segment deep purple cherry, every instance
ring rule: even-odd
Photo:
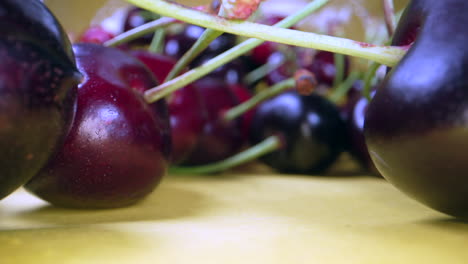
[[[311,174],[324,173],[344,149],[346,142],[346,134],[345,125],[336,106],[325,98],[315,94],[304,96],[300,95],[295,91],[287,91],[259,105],[253,120],[251,128],[250,140],[251,144],[256,144],[268,137],[274,135],[282,138],[284,147],[260,158],[266,164],[283,173],[299,173]]]
[[[406,8],[397,28],[392,45],[406,45],[415,40],[404,57],[388,74],[379,87],[368,107],[365,124],[365,137],[372,158],[378,169],[387,180],[405,193],[424,204],[439,211],[458,217],[468,217],[468,164],[466,160],[466,150],[468,146],[468,45],[468,34],[466,28],[468,21],[468,2],[464,0],[412,0]]]
[[[76,92],[76,87],[81,77],[76,67],[73,53],[66,34],[55,17],[39,0],[1,0],[0,5],[0,54],[1,58],[0,71],[0,199],[5,197],[27,181],[39,170],[54,152],[63,142],[64,135],[68,132],[74,115]]]

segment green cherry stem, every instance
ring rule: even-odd
[[[277,68],[282,65],[283,60],[282,60],[277,63],[266,63],[253,70],[244,76],[243,81],[246,85],[251,85],[258,81],[264,77],[269,73]]]
[[[167,76],[165,82],[169,81],[175,77],[187,66],[202,52],[218,37],[223,34],[223,32],[209,28],[207,28],[197,40],[185,54],[178,60],[176,64],[171,70]],[[222,7],[217,15],[223,16],[225,14]]]
[[[333,54],[334,58],[335,68],[336,70],[333,82],[333,87],[336,87],[342,83],[344,78],[345,72],[345,56],[341,54],[337,53],[335,53]]]
[[[396,19],[394,9],[394,5],[393,0],[382,0],[383,2],[384,16],[385,22],[389,36],[393,36],[396,26]]]
[[[222,34],[223,32],[207,28],[202,34],[186,53],[180,58],[167,76],[165,82],[169,81],[175,77],[191,62],[203,51],[208,47],[210,43]]]
[[[350,74],[346,79],[337,86],[336,85],[333,91],[328,97],[328,99],[332,102],[336,104],[338,104],[357,80],[360,79],[361,75],[362,75],[360,72],[354,71],[350,73]]]
[[[173,17],[186,22],[208,28],[212,28],[221,31],[253,38],[282,43],[290,45],[323,50],[362,58],[374,61],[390,66],[395,66],[405,53],[404,49],[397,47],[381,46],[377,46],[348,39],[289,29],[274,28],[270,26],[246,21],[230,20],[215,16],[210,15],[205,13],[161,0],[126,0],[129,2],[141,7],[162,15]],[[322,4],[328,1],[323,0],[317,0],[312,3],[318,3]]]
[[[370,94],[371,92],[372,82],[378,69],[381,65],[379,63],[373,62],[369,67],[365,73],[363,80],[364,80],[363,96],[368,100],[370,101],[371,100],[371,96]]]
[[[269,88],[256,93],[255,95],[248,100],[230,109],[224,113],[223,117],[226,121],[230,121],[235,119],[235,118],[239,117],[246,112],[252,109],[259,104],[264,101],[270,98],[283,92],[288,89],[295,87],[296,82],[295,82],[294,78],[289,78],[274,85]]]
[[[277,150],[282,147],[283,144],[281,139],[277,136],[271,136],[257,144],[224,160],[210,164],[198,166],[184,167],[172,167],[169,169],[169,173],[178,174],[210,174],[220,172],[251,161],[255,160],[259,157],[271,152]]]
[[[176,22],[177,20],[173,18],[167,17],[163,17],[145,24],[122,33],[111,39],[105,42],[104,41],[104,46],[117,46],[124,43],[131,41],[147,34],[155,32],[158,29],[167,26]]]
[[[263,40],[251,38],[245,41],[211,59],[202,65],[183,74],[154,88],[147,90],[144,95],[147,102],[151,103],[167,96],[175,91],[208,74],[217,68],[227,63],[254,48],[264,42]],[[329,0],[315,0],[304,7],[304,8],[289,16],[274,25],[274,27],[290,27],[307,16],[325,5]],[[135,0],[126,0],[129,1],[137,1]],[[198,14],[200,12],[194,12]],[[212,16],[206,15],[206,16],[210,17]]]
[[[164,28],[158,28],[154,33],[152,40],[148,49],[150,52],[157,53],[162,53],[163,51],[164,46],[165,30]]]

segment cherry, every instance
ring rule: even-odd
[[[221,160],[226,158],[237,152],[242,145],[242,136],[240,130],[240,124],[239,120],[230,121],[228,122],[223,119],[223,112],[238,104],[238,100],[231,90],[226,85],[223,80],[212,78],[203,78],[193,83],[193,85],[199,92],[202,97],[204,106],[206,107],[207,119],[197,145],[191,155],[183,164],[186,165],[199,165]]]
[[[0,4],[0,53],[2,60],[0,67],[0,198],[4,198],[31,178],[44,164],[63,141],[63,137],[68,131],[72,122],[75,108],[76,87],[81,78],[75,65],[75,61],[71,47],[66,34],[55,17],[39,0],[2,0]]]
[[[242,115],[241,120],[241,128],[240,126],[242,137],[243,135],[243,141],[247,142],[248,140],[249,135],[253,118],[255,114],[256,108],[254,107]],[[233,93],[236,97],[238,102],[242,103],[252,98],[252,94],[251,92],[248,88],[243,85],[239,84],[232,84],[234,85],[229,85],[229,88]]]
[[[98,25],[89,27],[80,37],[79,36],[78,42],[91,43],[102,44],[107,41],[115,37],[115,35],[105,30],[105,29]]]
[[[188,157],[195,147],[202,132],[206,117],[205,107],[202,103],[201,97],[197,89],[191,85],[178,90],[171,95],[168,101],[172,137],[173,143],[172,150],[171,164],[177,164],[182,162]],[[167,56],[154,53],[143,50],[135,50],[129,52],[134,56],[141,60],[153,73],[158,80],[164,80],[167,76],[175,63],[174,59]]]
[[[350,114],[346,121],[349,137],[349,150],[352,156],[366,169],[370,172],[376,175],[380,174],[376,168],[370,156],[366,142],[365,143],[364,130],[365,116],[369,102],[367,98],[361,96],[361,97],[354,99],[353,102],[350,102]]]
[[[403,192],[426,205],[439,211],[458,217],[468,217],[468,164],[465,159],[468,140],[467,130],[468,94],[468,36],[465,26],[468,22],[468,2],[464,0],[412,0],[406,9],[396,30],[392,45],[406,44],[414,37],[403,33],[418,31],[417,37],[402,60],[390,71],[378,89],[367,110],[365,126],[365,137],[373,161],[378,169],[385,178]]]
[[[140,61],[124,52],[114,48],[108,48],[94,44],[75,44],[74,49],[79,69],[85,76],[85,81],[79,85],[76,118],[63,146],[42,170],[25,187],[35,195],[55,205],[66,207],[89,208],[107,208],[127,206],[140,200],[152,192],[159,183],[166,170],[170,153],[170,129],[166,103],[162,100],[150,105],[145,102],[141,93],[157,84],[154,77]]]
[[[259,105],[252,123],[250,138],[251,144],[255,144],[272,135],[279,136],[283,141],[284,147],[260,158],[261,161],[283,173],[301,173],[310,174],[323,173],[337,158],[344,149],[346,141],[345,126],[335,105],[319,95],[302,96],[294,91],[287,91]]]
[[[333,85],[336,74],[337,69],[336,69],[334,53],[326,51],[316,51],[309,49],[299,49],[298,53],[299,63],[300,67],[304,68],[314,73],[316,77],[318,82],[326,84],[330,86]],[[350,64],[349,57],[345,56],[344,59],[344,79],[349,72]]]

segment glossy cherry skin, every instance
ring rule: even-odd
[[[250,138],[251,144],[255,144],[272,135],[276,135],[282,138],[284,147],[260,158],[266,164],[282,173],[317,174],[324,173],[345,148],[346,136],[345,125],[336,106],[320,95],[301,96],[296,91],[288,91],[259,105],[252,123]]]
[[[170,117],[172,140],[172,151],[171,164],[178,164],[182,162],[188,157],[195,147],[202,132],[206,119],[206,111],[205,107],[202,103],[201,97],[197,89],[190,84],[178,90],[172,94],[168,100],[168,105]],[[153,73],[158,80],[164,80],[176,63],[174,59],[170,57],[142,50],[129,51],[134,56],[141,60]]]
[[[0,5],[0,110],[0,199],[5,197],[27,181],[39,170],[63,141],[63,137],[69,130],[74,114],[76,94],[76,87],[82,77],[76,68],[73,53],[68,39],[61,26],[54,16],[39,0],[2,0]]]
[[[203,78],[193,83],[193,85],[199,92],[203,100],[203,104],[206,108],[207,120],[205,123],[197,145],[191,155],[184,161],[183,165],[200,165],[222,160],[233,155],[240,149],[243,144],[242,137],[240,130],[240,120],[237,119],[229,122],[224,121],[222,117],[225,111],[238,104],[238,100],[233,92],[228,88],[223,80],[212,78]]]
[[[63,146],[38,175],[25,185],[26,189],[41,198],[57,206],[80,208],[111,208],[131,205],[147,196],[158,185],[166,171],[170,154],[170,131],[167,108],[163,100],[149,106],[142,96],[143,91],[156,85],[154,77],[144,65],[135,58],[115,48],[108,48],[94,44],[75,44],[74,49],[79,69],[85,76],[85,81],[79,85],[76,118]]]
[[[365,130],[366,141],[372,158],[378,169],[386,179],[402,191],[415,199],[432,208],[457,217],[468,217],[468,163],[466,159],[466,151],[468,147],[468,118],[468,35],[466,28],[468,21],[468,2],[464,0],[412,0],[406,10],[397,28],[393,45],[406,44],[410,37],[403,32],[414,32],[414,28],[407,28],[421,25],[420,30],[414,43],[402,60],[389,73],[379,88],[370,104],[366,115]]]

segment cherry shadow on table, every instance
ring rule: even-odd
[[[167,184],[163,183],[157,190],[144,200],[137,204],[125,208],[89,210],[60,208],[49,205],[26,211],[15,214],[16,219],[28,222],[57,225],[72,225],[97,224],[127,222],[144,221],[160,221],[172,219],[191,217],[198,215],[203,214],[208,205],[212,205],[216,202],[210,199],[210,203],[205,202],[209,199],[202,194],[193,190],[188,187],[180,186],[171,183]]]
[[[447,230],[448,231],[452,231],[457,233],[462,234],[468,235],[468,219],[463,219],[455,218],[448,216],[447,217],[443,217],[431,219],[424,220],[420,222],[422,225],[426,225],[430,226],[434,228]]]

